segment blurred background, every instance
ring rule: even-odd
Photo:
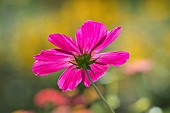
[[[111,67],[107,73],[98,81],[96,83],[110,105],[115,109],[116,113],[170,113],[170,51],[169,53],[170,47],[170,0],[47,0],[1,0],[0,3],[0,113],[104,113],[108,112],[107,109],[92,88],[85,88],[81,83],[76,90],[63,93],[58,89],[57,80],[63,70],[47,76],[41,77],[36,77],[32,71],[32,65],[34,61],[33,56],[43,50],[54,48],[56,47],[47,41],[48,35],[52,33],[62,33],[69,36],[74,37],[77,29],[87,20],[92,20],[104,23],[109,30],[110,30],[117,26],[122,26],[122,31],[118,39],[113,43],[107,47],[104,51],[128,51],[131,55],[130,59],[125,65],[118,67]]]

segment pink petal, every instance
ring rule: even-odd
[[[98,43],[95,47],[94,52],[96,53],[102,50],[115,40],[119,35],[121,31],[121,27],[116,27],[115,29],[110,31],[110,32],[107,33],[107,35],[106,39]]]
[[[81,74],[81,70],[80,69],[76,69],[75,70],[76,66],[72,66],[70,67],[66,70],[63,72],[58,81],[59,88],[62,89],[63,93],[64,92],[67,90],[74,90],[79,83],[80,83],[82,79]]]
[[[63,35],[64,34],[50,34],[48,40],[53,44],[61,49],[71,52],[74,52],[79,53],[79,50],[77,45],[73,39],[71,37]]]
[[[101,23],[97,22],[94,22],[90,20],[86,22],[78,29],[78,31],[76,33],[76,40],[81,50],[81,52],[85,52],[89,53],[99,41],[107,35],[107,31],[105,26]]]
[[[104,52],[106,53],[97,54],[94,56],[92,57],[94,58],[98,58],[97,61],[98,62],[105,64],[109,64],[114,66],[118,66],[123,64],[128,60],[130,55],[129,54],[128,52]]]
[[[39,54],[35,56],[34,57],[35,61],[36,60],[33,65],[33,68],[32,69],[35,75],[39,75],[42,76],[58,71],[71,65],[73,64],[69,63],[70,59],[71,58],[73,57],[63,50],[55,49],[51,49],[49,50],[44,50]]]
[[[50,62],[62,62],[67,61],[68,62],[72,56],[72,55],[69,54],[63,50],[57,49],[50,49],[48,50],[42,50],[40,54],[34,56],[35,61],[36,60]]]
[[[38,60],[34,62],[32,70],[33,71],[35,75],[38,75],[42,76],[47,75],[51,73],[55,72],[68,67],[72,65],[71,63],[67,62],[50,62],[40,61]]]
[[[91,65],[90,64],[91,70],[88,70],[88,74],[89,72],[91,79],[92,77],[93,82],[97,81],[98,79],[102,77],[107,70],[108,70],[109,66],[105,64],[95,63]],[[83,81],[85,86],[88,87],[89,87],[91,83],[90,82],[86,73],[84,72],[86,71],[82,72],[85,74],[83,75],[81,76],[83,77],[82,80]]]

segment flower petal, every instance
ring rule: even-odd
[[[53,44],[61,49],[71,52],[75,52],[79,53],[79,51],[78,46],[72,38],[68,36],[66,36],[62,34],[50,34],[48,40]]]
[[[106,53],[97,54],[94,56],[92,57],[94,58],[98,58],[97,61],[98,62],[105,64],[109,64],[114,66],[118,66],[123,64],[128,60],[130,55],[129,54],[128,52],[104,52]]]
[[[38,75],[42,76],[47,75],[51,73],[55,72],[68,67],[72,65],[71,63],[67,62],[50,62],[40,61],[38,60],[34,62],[32,70],[33,71],[35,75]]]
[[[95,54],[96,53],[102,50],[115,40],[119,35],[121,31],[121,27],[117,27],[113,30],[111,30],[111,31],[107,33],[106,39],[102,41],[101,39],[101,42],[97,43],[94,49]]]
[[[72,66],[70,67],[62,73],[62,74],[58,80],[58,85],[61,90],[62,88],[63,93],[64,92],[68,90],[74,90],[79,83],[80,83],[82,79],[81,74],[81,70],[80,69],[76,69],[75,70],[76,66]]]
[[[98,79],[102,77],[107,70],[108,70],[109,66],[105,64],[95,63],[91,65],[90,64],[91,70],[88,70],[88,74],[89,72],[91,79],[92,77],[93,82],[97,81]],[[82,80],[83,81],[85,86],[88,87],[89,87],[91,83],[90,82],[86,73],[84,71],[84,76],[81,77],[83,77]]]
[[[55,49],[51,49],[49,50],[44,50],[39,54],[35,56],[34,57],[35,61],[36,60],[33,65],[33,68],[32,69],[35,75],[39,75],[42,76],[58,71],[71,65],[73,64],[69,63],[70,59],[71,58],[73,57],[63,50]]]
[[[57,49],[50,49],[48,50],[42,50],[40,54],[34,56],[35,61],[36,60],[50,62],[62,62],[67,61],[68,62],[72,56],[73,55],[71,55],[63,50]]]
[[[76,41],[78,44],[82,53],[85,52],[89,53],[99,41],[107,35],[107,31],[105,26],[101,23],[97,22],[94,22],[90,20],[86,22],[78,29],[78,31],[76,33]]]

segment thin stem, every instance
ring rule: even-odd
[[[112,113],[115,113],[113,110],[106,101],[105,99],[99,90],[94,83],[89,74],[87,69],[85,69],[87,75],[92,85],[97,93],[106,105],[108,107]]]

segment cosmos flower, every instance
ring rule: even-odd
[[[76,40],[74,40],[70,37],[62,34],[50,34],[48,40],[53,44],[58,47],[58,49],[54,49],[44,50],[39,54],[33,57],[37,61],[35,61],[32,69],[35,75],[43,76],[61,70],[65,68],[67,68],[62,74],[59,79],[58,82],[59,88],[63,90],[61,91],[73,90],[75,89],[77,85],[81,82],[83,82],[86,87],[89,87],[91,83],[90,82],[86,73],[85,74],[85,69],[88,69],[88,73],[89,73],[94,83],[96,81],[103,76],[106,71],[108,70],[109,66],[118,66],[124,64],[129,57],[129,53],[127,52],[122,51],[118,52],[112,52],[98,53],[102,50],[115,40],[117,38],[121,31],[121,27],[117,27],[111,31],[107,31],[106,27],[101,23],[88,20],[77,30],[76,35]]]
[[[148,72],[151,70],[152,70],[153,66],[153,62],[149,59],[138,59],[134,60],[130,62],[129,62],[125,65],[124,66],[122,69],[123,72],[127,75],[132,76],[130,75],[135,75],[139,73],[143,73]]]
[[[67,98],[59,92],[56,90],[52,88],[47,88],[42,90],[41,90],[35,95],[34,99],[34,103],[38,106],[42,108],[46,107],[47,104],[51,104],[55,106],[64,105],[70,104],[69,103],[69,102]]]
[[[64,95],[55,89],[53,88],[46,88],[41,90],[35,95],[34,100],[35,105],[37,105],[39,107],[44,108],[49,104],[51,104],[55,106],[59,106],[72,105],[70,106],[77,105],[81,105],[81,104],[85,105],[87,103],[84,97],[81,95],[68,96]]]

